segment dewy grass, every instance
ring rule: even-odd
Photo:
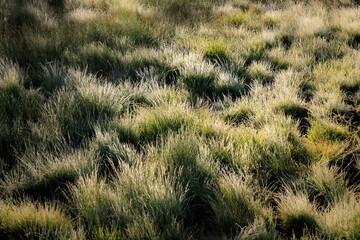
[[[308,197],[305,193],[300,191],[295,193],[291,192],[292,190],[288,189],[286,194],[280,196],[279,200],[279,217],[282,223],[282,226],[286,232],[286,233],[290,234],[289,237],[293,235],[298,238],[304,233],[304,230],[309,231],[315,231],[318,227],[317,217],[317,213],[314,205],[309,202]]]
[[[311,174],[308,178],[309,186],[309,190],[311,197],[318,205],[323,206],[333,205],[345,197],[346,199],[347,191],[346,185],[343,174],[338,174],[339,170],[333,167],[329,168],[319,164],[315,164],[312,169]]]
[[[226,52],[227,51],[226,46],[224,40],[214,41],[216,40],[212,41],[206,42],[204,44],[204,58],[209,60],[213,62],[223,63],[227,61],[229,57],[228,56]]]
[[[142,109],[139,113],[139,119],[135,119],[138,123],[138,130],[140,141],[144,142],[153,141],[157,139],[162,136],[166,136],[170,132],[177,132],[183,128],[187,128],[190,127],[194,120],[192,119],[190,113],[186,110],[187,107],[183,105],[183,109],[178,108],[178,109],[174,106],[170,106],[165,109],[161,109],[149,111],[148,109]]]
[[[217,167],[215,163],[211,161],[211,156],[208,150],[197,143],[195,134],[184,133],[174,137],[170,136],[168,143],[165,149],[164,157],[171,173],[177,175],[181,176],[180,186],[187,189],[184,201],[184,226],[198,225],[203,227],[205,231],[209,231],[209,226],[214,223],[214,218],[216,202],[217,176]]]
[[[130,219],[127,230],[129,234],[137,234],[130,237],[133,238],[138,234],[150,235],[161,235],[166,238],[177,238],[184,235],[183,228],[181,222],[181,217],[184,213],[184,207],[185,195],[187,190],[175,182],[173,175],[168,175],[165,167],[158,163],[143,164],[139,162],[132,167],[124,166],[124,173],[116,181],[116,189],[120,190],[123,188],[122,192],[131,206],[132,210],[127,210],[128,215],[136,212],[137,216],[133,216],[129,215]],[[140,171],[143,175],[139,175]]]
[[[121,206],[121,200],[110,188],[105,185],[105,181],[98,180],[96,174],[92,174],[88,176],[80,178],[77,183],[72,189],[72,195],[73,211],[78,217],[80,221],[86,228],[87,238],[93,237],[93,234],[99,234],[99,228],[107,229],[106,228],[110,229],[111,225],[118,226],[122,226],[125,219],[122,215]]]
[[[356,239],[360,236],[359,229],[359,223],[358,219],[359,213],[359,199],[355,196],[350,196],[349,198],[345,198],[337,203],[327,212],[325,212],[321,218],[320,227],[324,236],[331,238],[343,238]]]
[[[97,166],[99,175],[106,177],[112,177],[120,168],[123,163],[131,163],[135,159],[131,159],[131,155],[134,150],[127,145],[121,143],[119,139],[116,135],[116,133],[102,133],[99,129],[96,132],[96,138],[94,142],[94,147],[96,152],[98,156],[96,160],[97,160]]]
[[[30,124],[39,121],[44,101],[44,98],[38,90],[34,89],[26,89],[24,85],[24,74],[19,67],[19,66],[7,60],[0,59],[0,110],[1,114],[0,121],[1,130],[0,139],[0,157],[4,159],[4,165],[10,167],[14,166],[16,161],[16,152],[22,152],[24,148],[26,136],[31,135]]]
[[[58,199],[63,200],[67,199],[68,185],[74,184],[81,174],[84,174],[91,170],[92,166],[90,154],[88,153],[77,152],[55,156],[48,153],[37,153],[34,151],[26,154],[20,161],[19,165],[9,174],[1,182],[1,186],[4,195],[17,197],[21,198],[25,196],[37,200]]]
[[[56,94],[52,104],[47,107],[45,114],[45,118],[49,120],[53,118],[63,136],[75,145],[81,143],[84,139],[93,137],[94,135],[95,125],[103,126],[117,115],[121,113],[122,109],[122,105],[129,96],[126,94],[122,96],[116,94],[116,87],[109,83],[97,84],[97,80],[94,76],[75,71],[69,74],[68,79],[75,84],[73,91],[60,91]]]
[[[261,211],[261,207],[260,203],[255,200],[255,195],[256,191],[249,181],[249,175],[243,174],[230,174],[224,173],[219,182],[219,189],[221,196],[219,207],[215,208],[216,213],[216,217],[221,230],[229,234],[234,234],[234,235],[240,231],[241,227],[247,226],[255,220],[255,216]],[[229,214],[230,211],[233,214]]]
[[[0,239],[289,239],[359,239],[359,233],[359,148],[360,90],[359,39],[360,13],[357,0],[278,1],[222,0],[122,0],[33,0],[0,1]]]
[[[43,205],[29,202],[24,202],[17,206],[6,202],[1,202],[0,219],[0,235],[2,239],[26,238],[31,239],[71,239],[75,237],[73,225],[71,219],[64,214],[56,205],[51,205],[47,204]]]

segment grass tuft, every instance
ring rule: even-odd
[[[226,46],[223,40],[217,41],[213,40],[215,41],[212,41],[205,43],[204,50],[204,58],[213,62],[221,64],[227,62],[229,59],[227,52]]]
[[[75,237],[73,223],[57,206],[48,204],[42,205],[29,202],[22,202],[21,204],[17,205],[1,202],[0,219],[0,238],[5,239],[71,239]]]
[[[308,197],[305,192],[298,192],[294,193],[288,189],[285,194],[281,195],[278,200],[279,208],[279,217],[282,223],[282,226],[286,235],[289,237],[294,236],[297,238],[301,237],[304,231],[308,231],[313,232],[317,230],[320,224],[317,221],[317,213],[314,205],[309,202]]]
[[[311,195],[310,196],[314,201],[317,205],[325,207],[332,206],[339,201],[344,198],[347,194],[347,190],[343,175],[342,174],[338,174],[339,170],[333,167],[329,168],[320,164],[318,164],[313,166],[312,171],[308,179],[310,190]]]
[[[237,235],[243,227],[247,226],[254,222],[256,215],[261,211],[261,207],[259,203],[255,199],[255,192],[253,187],[250,181],[250,176],[245,174],[223,174],[219,180],[220,201],[219,205],[215,208],[215,212],[217,221],[217,225],[220,227],[221,231],[230,235]]]

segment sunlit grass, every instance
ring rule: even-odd
[[[0,204],[1,208],[0,213],[0,234],[1,238],[6,239],[22,238],[37,239],[75,239],[77,238],[71,219],[64,214],[57,205],[49,204],[42,205],[40,204],[36,204],[29,202],[24,202],[17,206],[11,203],[1,202]]]
[[[0,1],[0,239],[359,239],[359,196],[360,64],[360,23],[359,0],[278,1],[248,0],[84,0]]]

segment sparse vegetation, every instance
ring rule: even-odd
[[[360,239],[360,217],[360,6],[357,0],[318,0],[314,1],[266,0],[46,0],[0,0],[0,239]]]

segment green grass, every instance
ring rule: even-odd
[[[300,192],[296,194],[292,193],[288,190],[285,195],[280,196],[279,205],[279,216],[282,226],[289,235],[290,236],[294,236],[297,238],[301,237],[304,231],[309,231],[314,232],[318,227],[316,211],[315,206],[310,203],[306,194]]]
[[[345,181],[343,175],[338,173],[340,171],[333,167],[329,168],[319,165],[314,165],[311,174],[308,178],[310,190],[309,188],[309,192],[311,193],[311,198],[320,206],[326,207],[334,204],[343,198],[347,195],[347,190]]]
[[[16,1],[0,0],[0,239],[359,239],[359,203],[360,165],[359,161],[360,99],[360,21],[359,0],[280,1],[244,0],[58,0]]]
[[[221,64],[227,61],[228,61],[228,56],[226,46],[223,39],[219,41],[211,41],[204,44],[204,58],[209,60],[213,62],[217,62]]]
[[[26,239],[76,239],[76,234],[71,219],[64,214],[57,205],[51,205],[47,204],[43,205],[38,204],[34,204],[30,202],[24,202],[17,205],[4,202],[1,202],[0,221],[0,235],[2,239],[15,239],[13,238]]]
[[[43,152],[38,152],[34,149],[29,149],[20,160],[20,162],[15,169],[1,180],[0,185],[4,196],[12,196],[20,199],[24,197],[42,201],[50,199],[66,200],[68,197],[68,184],[74,184],[80,175],[90,171],[92,167],[91,159],[94,162],[96,157],[89,155],[92,153],[72,152],[58,156]]]
[[[256,201],[255,197],[257,189],[251,184],[250,180],[250,176],[245,174],[226,174],[220,178],[219,183],[219,190],[221,198],[219,204],[220,208],[216,208],[216,216],[220,229],[226,233],[233,236],[237,235],[244,226],[248,226],[255,221],[255,217],[258,215],[261,215],[262,208],[260,202]]]
[[[1,79],[0,86],[0,109],[1,113],[0,122],[1,129],[0,140],[0,157],[4,159],[4,165],[10,167],[14,166],[16,161],[16,152],[23,152],[25,147],[26,141],[31,135],[30,125],[35,122],[39,121],[44,103],[44,96],[36,89],[26,89],[24,85],[24,74],[18,66],[7,60],[0,60],[0,75]]]

